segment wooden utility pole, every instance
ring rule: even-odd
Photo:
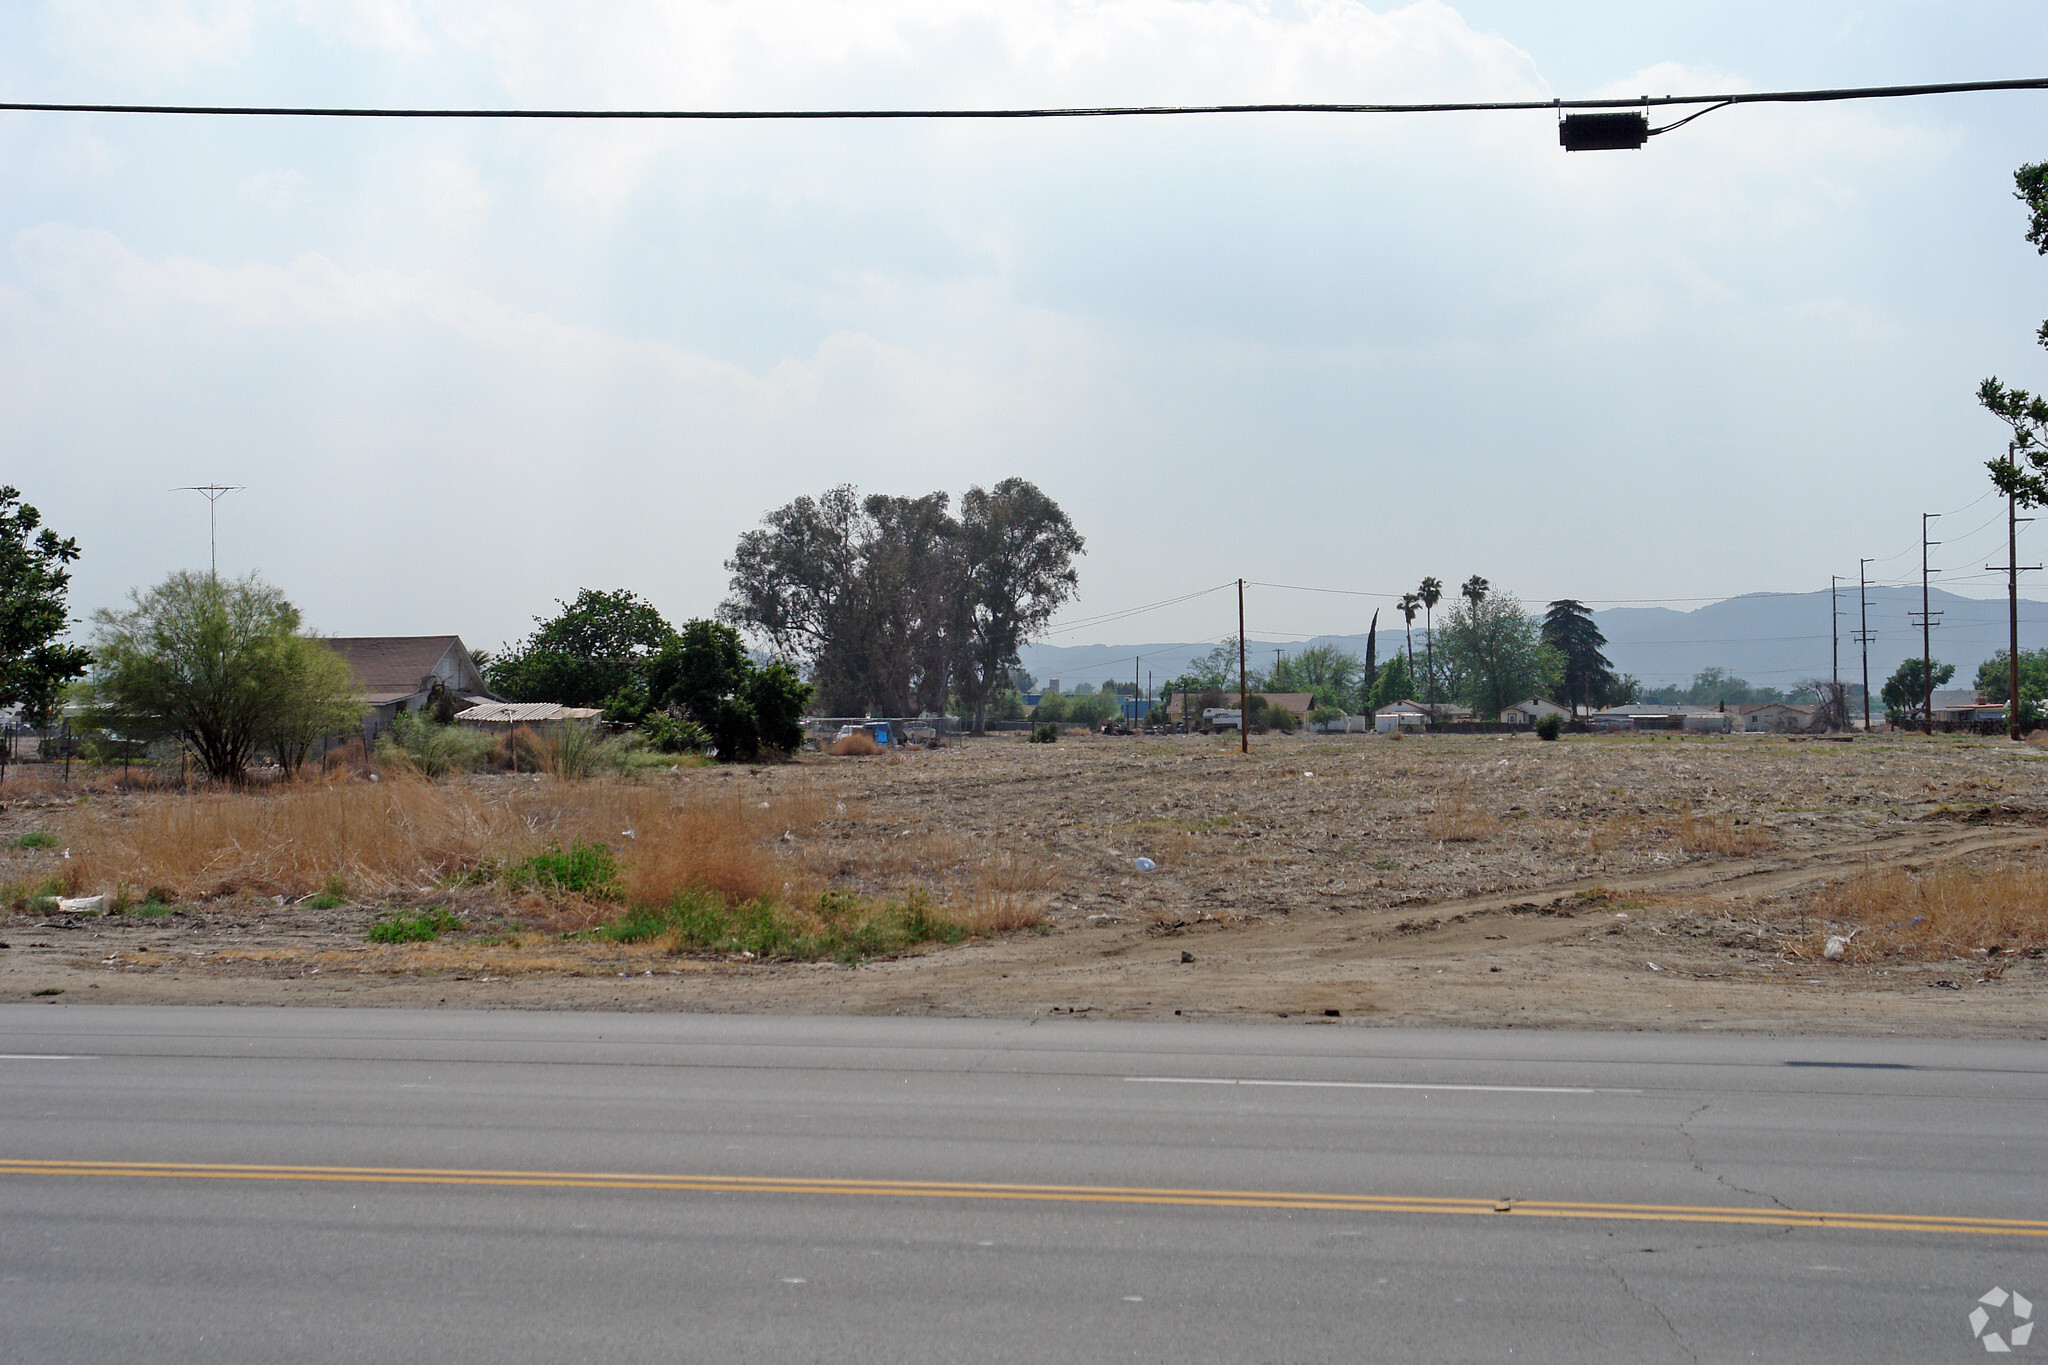
[[[1923,724],[1925,733],[1931,736],[1933,732],[1931,697],[1933,689],[1931,649],[1932,614],[1929,609],[1929,581],[1928,550],[1931,544],[1940,544],[1927,540],[1927,525],[1930,519],[1937,519],[1941,514],[1923,514],[1923,570],[1922,575],[1923,603],[1920,615],[1923,634]]]
[[[1240,717],[1239,724],[1241,753],[1248,754],[1248,673],[1246,661],[1246,649],[1244,607],[1244,581],[1240,578],[1238,582],[1238,603],[1240,655]]]
[[[1838,592],[1839,576],[1831,576],[1831,678],[1838,695],[1840,686],[1839,677],[1839,619]]]
[[[1859,630],[1856,635],[1861,646],[1864,729],[1866,735],[1871,730],[1868,658],[1868,645],[1870,638],[1867,622],[1867,610],[1868,606],[1866,568],[1871,559],[1859,559]]]
[[[2034,571],[2042,566],[2018,566],[2017,561],[2017,524],[2034,519],[2017,517],[2017,493],[2008,496],[2008,563],[2004,566],[1986,566],[1987,571],[2005,571],[2008,577],[2009,616],[2008,665],[2008,733],[2013,742],[2023,738],[2023,724],[2019,715],[2020,691],[2019,616],[2017,590],[2017,573],[2023,570]],[[2008,464],[2015,459],[2016,443],[2008,443]]]

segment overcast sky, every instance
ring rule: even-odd
[[[207,557],[205,501],[176,484],[246,484],[219,506],[222,572],[262,571],[329,634],[453,633],[495,646],[583,586],[634,588],[678,621],[716,609],[734,539],[771,507],[840,482],[906,495],[1028,476],[1067,509],[1088,541],[1074,622],[1237,579],[1387,594],[1478,573],[1533,604],[1566,594],[1601,603],[1826,588],[1830,574],[1918,575],[1918,515],[1979,500],[2003,431],[1972,399],[1982,377],[2048,386],[2048,358],[2030,340],[2048,309],[2048,265],[2025,242],[2011,171],[2048,155],[2048,93],[1718,111],[1636,153],[1564,154],[1550,114],[1235,117],[988,124],[480,124],[0,114],[0,475],[83,547],[73,597],[80,615]],[[56,0],[0,6],[0,87],[11,101],[719,108],[1537,99],[1967,80],[2048,74],[2048,8],[2037,0],[1889,3],[1248,0],[609,0],[600,6],[493,0]],[[1224,594],[1051,637],[1053,643],[1217,637],[1234,628],[1234,599]],[[1378,599],[1253,589],[1254,635],[1359,631]],[[2003,521],[1988,498],[1936,525],[1955,590],[1989,596]]]

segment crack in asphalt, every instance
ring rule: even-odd
[[[1699,1359],[1696,1351],[1688,1344],[1671,1319],[1661,1306],[1637,1292],[1619,1267],[1611,1263],[1614,1257],[1610,1256],[1606,1260],[1605,1267],[1615,1279],[1628,1299],[1655,1314],[1671,1337],[1675,1345],[1696,1365]]]
[[[1769,1192],[1751,1189],[1738,1185],[1721,1173],[1708,1170],[1698,1155],[1696,1137],[1687,1126],[1714,1106],[1709,1102],[1703,1102],[1675,1125],[1675,1129],[1684,1141],[1686,1158],[1698,1173],[1708,1176],[1730,1190],[1753,1198],[1767,1200],[1780,1209],[1789,1211],[1791,1206]],[[1788,1233],[1791,1229],[1774,1229]]]

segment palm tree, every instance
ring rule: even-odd
[[[1418,596],[1424,608],[1426,628],[1427,701],[1433,707],[1435,703],[1435,683],[1433,663],[1433,608],[1443,597],[1443,584],[1432,576],[1424,578],[1419,586]]]
[[[1475,610],[1490,590],[1490,583],[1483,577],[1474,574],[1461,587],[1460,592],[1468,601]]]
[[[1422,599],[1415,592],[1403,595],[1399,602],[1399,609],[1405,618],[1407,642],[1406,649],[1409,676],[1411,680],[1413,672],[1412,629],[1413,617],[1422,611]]]

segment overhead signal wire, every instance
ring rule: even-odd
[[[1235,586],[1236,580],[1175,597],[1078,620],[1047,630],[1048,635],[1068,633],[1073,631],[1110,623],[1200,598]]]
[[[1670,106],[1821,103],[1952,94],[2048,89],[2048,76],[1966,82],[1659,97],[1408,103],[1284,102],[1234,104],[914,109],[828,109],[684,110],[680,109],[396,108],[312,106],[172,105],[23,101],[0,102],[0,111],[243,117],[466,120],[784,121],[1011,120],[1307,113],[1318,114],[1433,114],[1438,113],[1640,109]],[[1702,109],[1655,132],[1670,130],[1713,109]]]

